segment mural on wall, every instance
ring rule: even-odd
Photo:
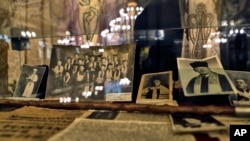
[[[183,40],[182,57],[189,58],[200,59],[215,55],[220,55],[219,49],[219,45],[213,39],[213,33],[216,33],[218,29],[215,27],[218,26],[218,15],[217,6],[220,1],[221,0],[187,0],[189,1],[185,1],[183,9],[184,9],[184,14],[183,18],[184,25],[182,25],[186,28],[184,33]]]
[[[192,54],[193,57],[196,58],[200,59],[206,57],[207,53],[205,48],[203,48],[203,45],[206,44],[206,43],[211,32],[211,28],[213,20],[213,16],[211,13],[207,13],[205,4],[201,2],[199,3],[198,3],[196,7],[195,14],[189,14],[188,17],[187,22],[189,27],[191,27],[191,29],[189,29],[189,38],[191,41],[193,45]],[[198,28],[195,28],[196,27]]]
[[[4,31],[2,31],[4,27],[6,27],[9,21],[10,11],[9,13],[8,9],[5,9],[1,8],[2,7],[9,7],[10,6],[10,2],[9,1],[3,2],[1,2],[5,0],[0,0],[1,4],[0,8],[0,30],[2,32]]]
[[[0,0],[1,3],[0,8],[0,13],[1,17],[0,21],[1,31],[7,35],[11,35],[10,31],[13,27],[13,29],[28,31],[34,31],[38,37],[48,37],[65,36],[65,32],[68,31],[75,36],[86,35],[85,40],[92,40],[94,34],[98,34],[105,28],[107,28],[110,20],[117,16],[109,13],[115,13],[119,14],[119,9],[126,6],[127,0],[121,0],[117,1],[111,0],[52,0],[54,1],[46,0],[10,0],[8,1],[4,0]],[[21,36],[21,34],[15,35],[14,36]]]

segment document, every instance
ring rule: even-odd
[[[157,122],[137,121],[115,120],[102,120],[77,118],[73,123],[64,130],[49,139],[49,141],[60,141],[77,140],[94,141],[133,141],[137,140],[152,141],[161,141],[170,139],[174,141],[195,141],[194,137],[189,134],[177,135],[172,132],[170,123],[164,122]]]

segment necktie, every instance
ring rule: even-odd
[[[160,89],[157,89],[157,99],[159,99],[160,91]]]
[[[203,76],[201,82],[201,92],[208,92],[209,85],[208,87],[209,84],[208,81],[208,77]]]

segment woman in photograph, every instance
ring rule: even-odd
[[[32,74],[30,75],[26,78],[27,82],[26,86],[22,95],[22,96],[27,97],[31,97],[34,87],[36,81],[37,83],[38,79],[37,71],[39,71],[35,68],[34,68]]]

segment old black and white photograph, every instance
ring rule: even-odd
[[[115,46],[99,47],[83,48],[76,46],[56,46],[56,44],[53,48],[51,57],[49,78],[48,79],[47,86],[46,99],[57,99],[60,97],[70,97],[73,101],[74,99],[87,100],[114,101],[132,101],[133,72],[134,74],[134,45],[119,45]]]
[[[24,64],[21,69],[21,73],[18,81],[17,84],[13,97],[33,98],[37,98],[37,96],[39,96],[38,92],[40,85],[45,73],[46,69],[45,67],[33,66],[28,65]]]
[[[238,71],[230,70],[226,70],[227,73],[234,84],[237,90],[237,94],[231,95],[229,97],[230,102],[233,104],[246,105],[250,105],[250,76],[250,72],[244,71]]]
[[[170,114],[170,119],[173,131],[176,133],[195,132],[202,132],[220,130],[225,130],[227,129],[225,125],[221,122],[209,115],[204,115],[186,114]]]
[[[157,102],[161,103],[160,102],[173,100],[172,95],[173,86],[172,75],[172,71],[167,71],[163,72],[153,73],[144,74],[142,75],[138,92],[137,97],[136,103],[149,103],[153,104],[153,103],[157,104]]]
[[[202,59],[193,59],[181,58],[177,58],[179,73],[180,78],[184,93],[185,96],[194,96],[213,95],[234,94],[237,92],[231,80],[225,71],[217,55],[215,56],[214,56]]]

